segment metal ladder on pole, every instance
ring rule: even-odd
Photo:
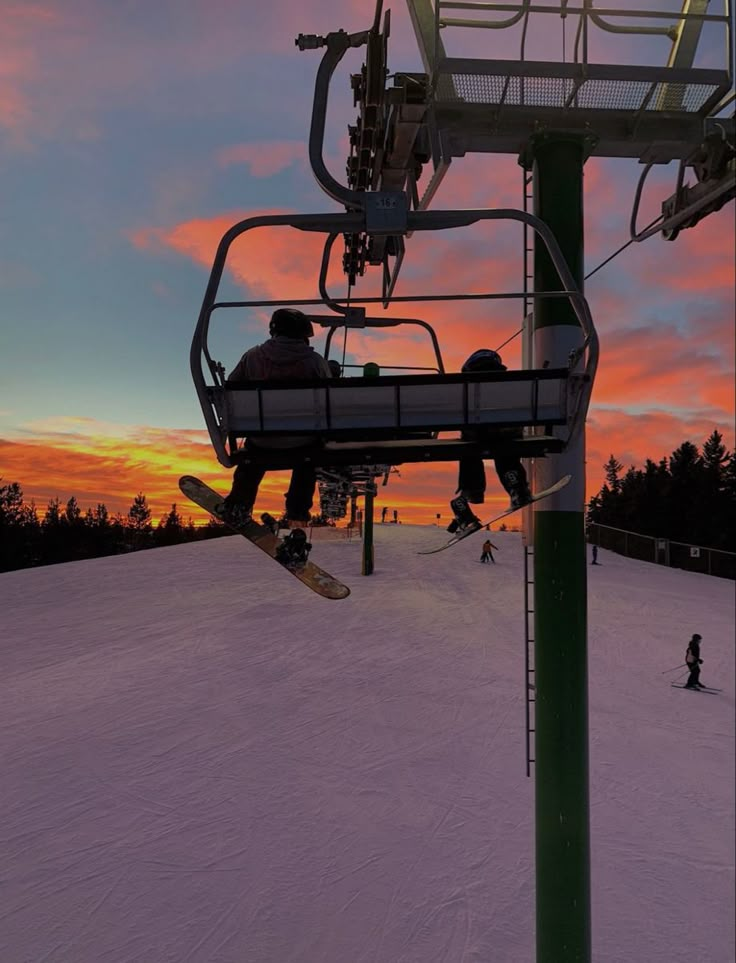
[[[526,545],[524,549],[524,596],[525,618],[525,704],[526,726],[526,774],[528,778],[531,774],[531,767],[534,762],[534,745],[535,721],[534,704],[536,700],[534,633],[534,609],[533,548]]]
[[[534,706],[536,689],[535,684],[534,651],[534,607],[533,520],[530,526],[532,533],[526,532],[524,548],[524,598],[525,662],[526,776],[531,777],[531,767],[534,762],[534,743],[535,723]],[[522,306],[524,323],[527,324],[533,301],[532,293],[534,276],[533,269],[533,248],[530,244],[530,234],[528,226],[523,224],[523,296]],[[522,167],[522,176],[523,210],[528,213],[531,205],[532,174]],[[534,364],[531,354],[527,362]],[[527,472],[532,466],[526,461]],[[529,349],[533,354],[533,340]]]
[[[529,257],[533,254],[533,246],[530,246],[530,231],[526,221],[523,225],[523,297],[522,302],[523,320],[529,316],[531,298],[530,293],[530,282],[533,282],[533,259]],[[530,213],[531,191],[533,179],[533,175],[522,167],[522,174],[523,210],[526,214]]]

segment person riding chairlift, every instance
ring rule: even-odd
[[[457,496],[449,502],[454,517],[447,529],[451,534],[468,528],[479,529],[482,523],[472,510],[469,504],[483,504],[485,497],[486,477],[483,459],[479,456],[463,456],[459,459]],[[502,455],[494,459],[495,467],[499,480],[510,497],[510,508],[517,509],[531,502],[532,496],[526,473],[518,455]],[[461,369],[463,373],[478,371],[507,371],[498,352],[491,349],[483,348],[475,351],[467,359]],[[485,442],[500,438],[522,438],[522,430],[518,428],[495,428],[490,426],[463,430],[461,436],[464,440]]]
[[[247,350],[228,377],[228,381],[286,381],[300,379],[328,379],[334,376],[326,360],[309,345],[309,340],[314,334],[312,323],[300,310],[288,308],[274,310],[269,325],[270,340]],[[230,493],[224,498],[221,515],[231,524],[240,525],[250,522],[259,486],[265,474],[265,469],[253,464],[239,464],[235,469]],[[286,516],[290,523],[309,523],[316,484],[315,468],[310,465],[299,465],[293,468],[286,498]],[[272,437],[263,436],[247,440],[246,448],[294,448],[305,444],[305,437],[277,435]]]

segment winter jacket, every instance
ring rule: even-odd
[[[307,379],[312,378],[331,378],[332,374],[326,360],[302,339],[295,339],[279,335],[245,352],[236,366],[230,374],[228,380],[234,381]]]
[[[700,655],[700,643],[696,640],[691,640],[686,651],[686,663],[690,666],[695,665],[701,662]]]
[[[228,381],[284,381],[302,379],[327,379],[333,377],[327,361],[302,339],[296,339],[278,335],[261,344],[246,351],[228,377]],[[284,448],[297,447],[314,441],[316,436],[292,436],[281,435],[270,437],[259,437],[253,441],[258,447],[269,448]]]

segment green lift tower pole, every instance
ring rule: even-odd
[[[374,568],[373,524],[374,518],[374,504],[375,486],[372,478],[366,483],[366,489],[364,505],[363,542],[362,571],[362,575],[372,575]]]
[[[535,649],[535,772],[537,963],[590,963],[591,951],[587,674],[587,596],[584,531],[585,447],[584,429],[563,454],[536,462],[535,487],[543,489],[568,472],[573,479],[560,493],[541,502],[534,516]],[[546,223],[555,235],[580,290],[583,286],[583,168],[587,147],[584,136],[552,131],[533,136],[528,150],[533,172],[534,213]],[[570,352],[582,344],[583,334],[567,299],[537,297],[534,303],[534,366],[567,366]],[[534,251],[534,290],[560,290],[560,282],[543,244],[536,240]]]

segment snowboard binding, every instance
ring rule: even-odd
[[[287,568],[295,568],[305,565],[312,547],[311,543],[307,541],[306,534],[303,529],[295,528],[283,540],[276,550],[275,559]]]

